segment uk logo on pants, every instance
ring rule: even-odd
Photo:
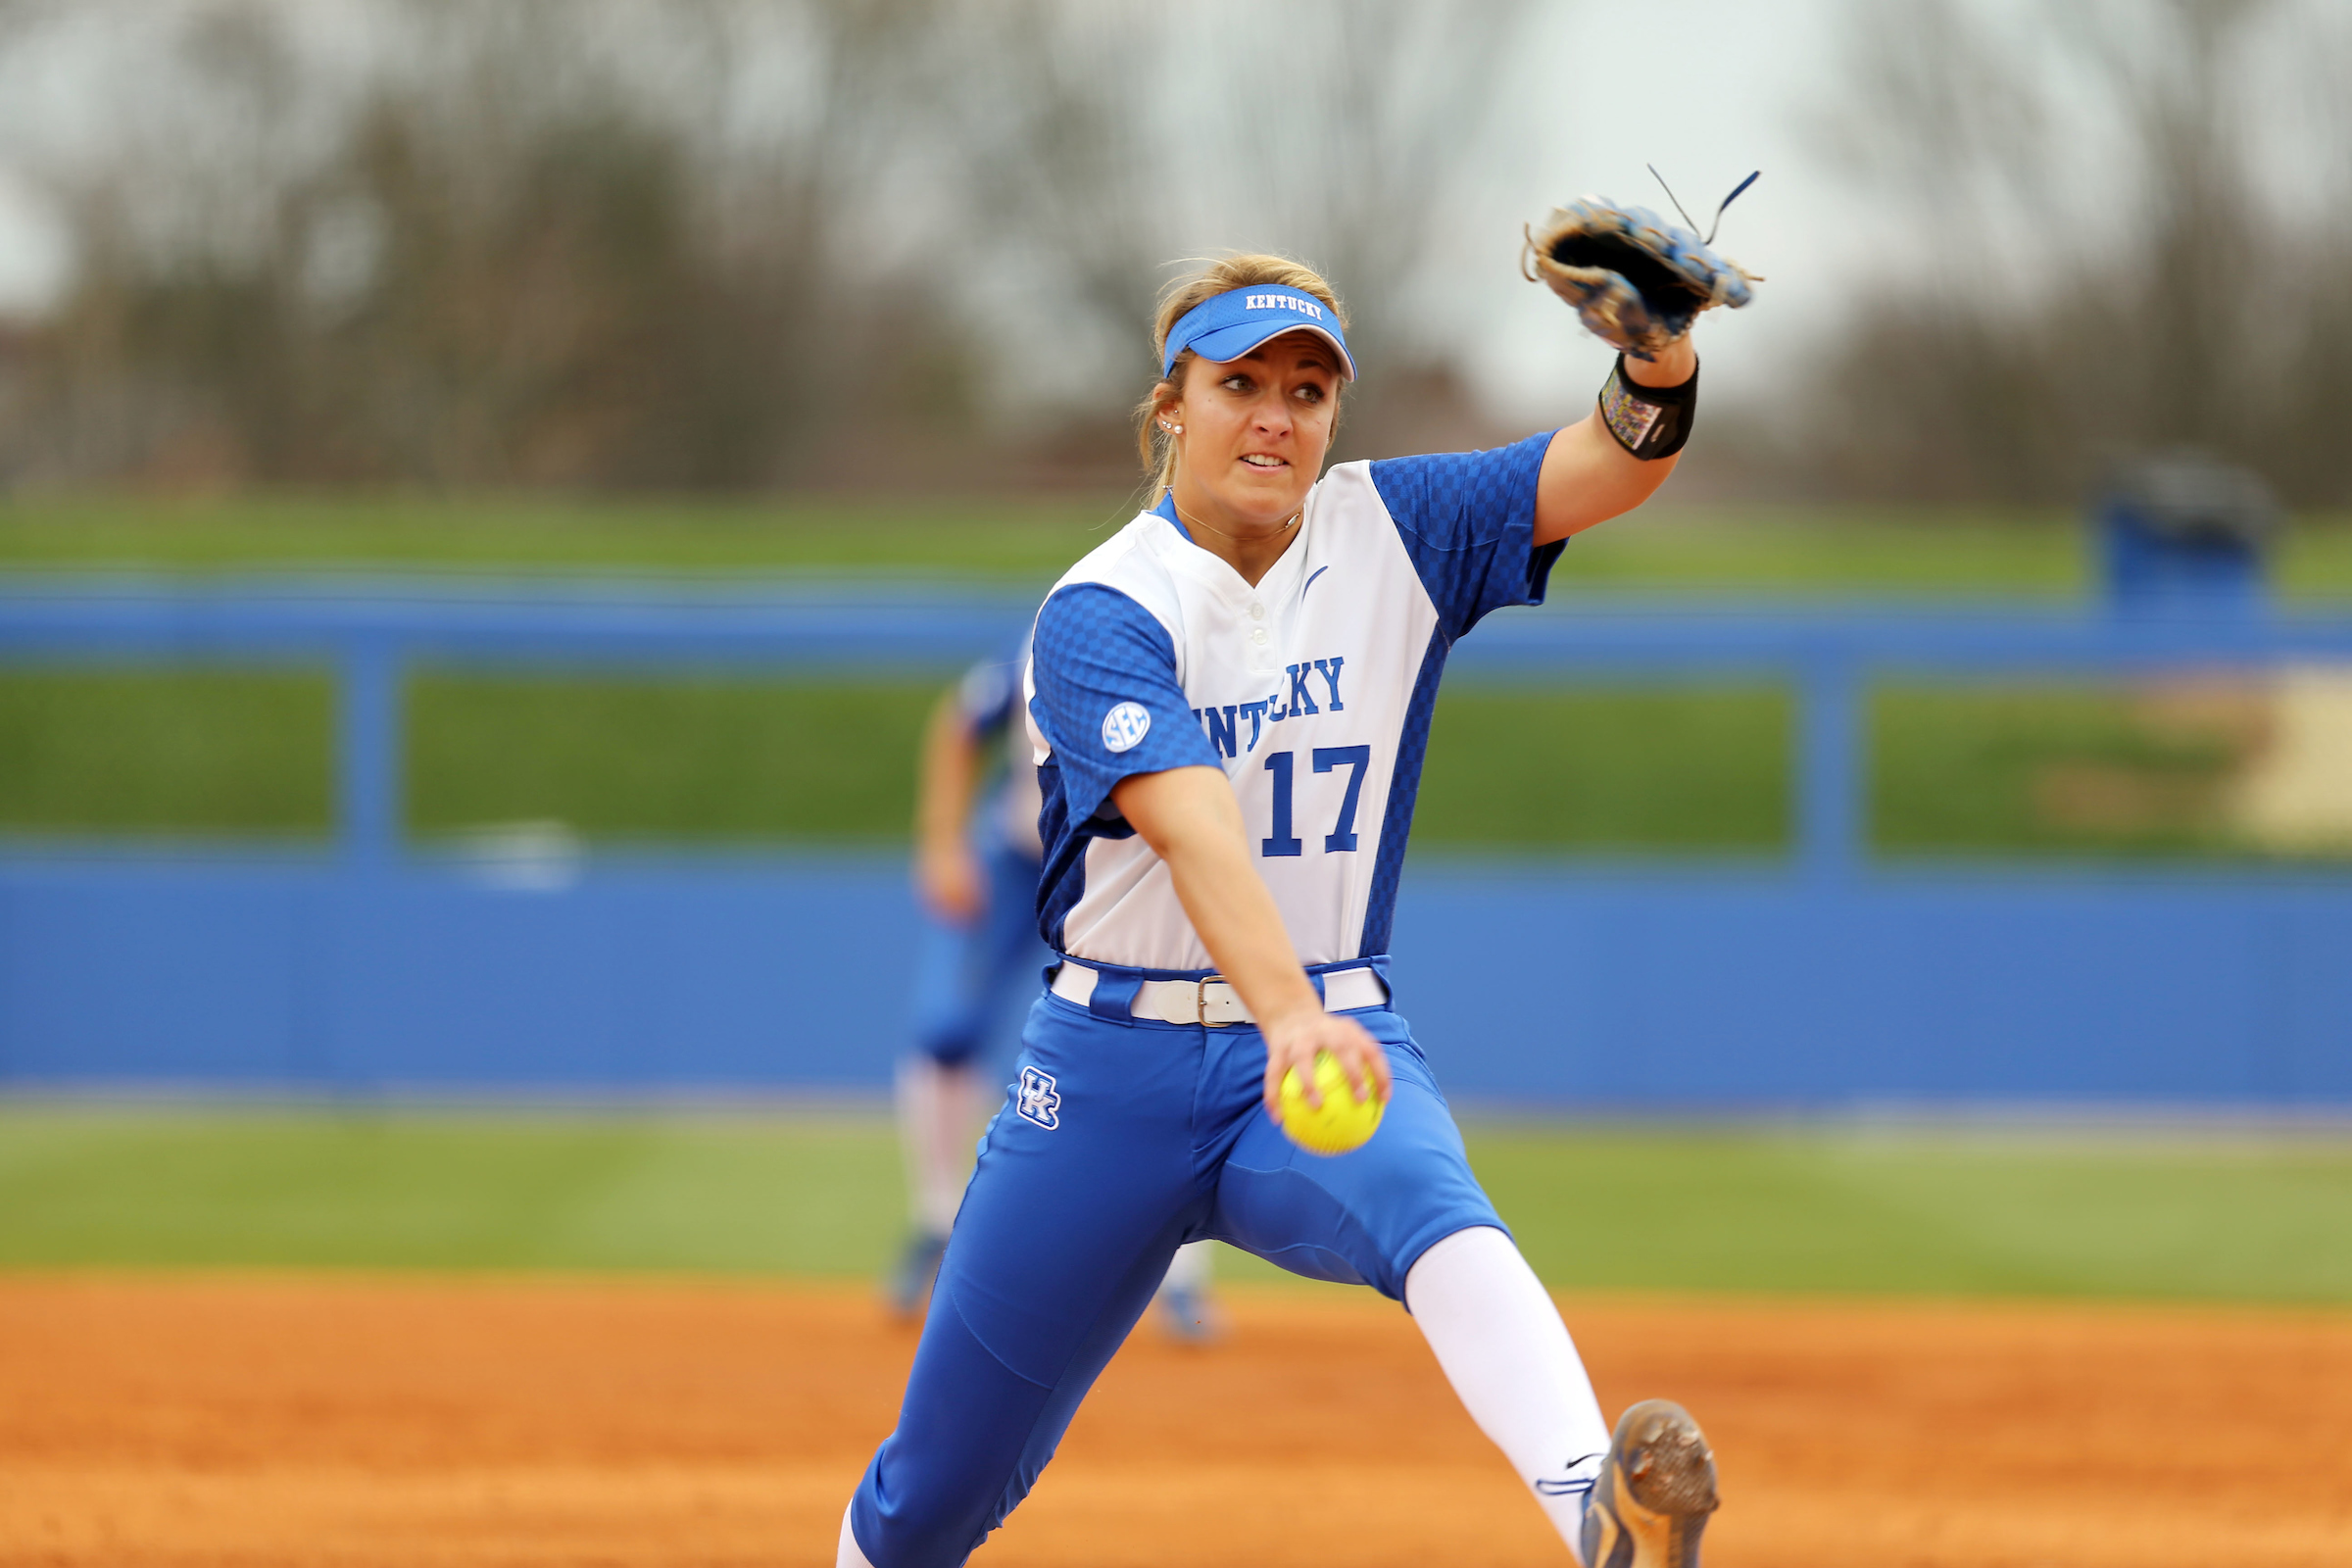
[[[1033,1066],[1023,1067],[1016,1094],[1015,1109],[1020,1116],[1047,1130],[1057,1129],[1060,1100],[1054,1078]]]

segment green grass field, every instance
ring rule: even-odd
[[[0,1101],[0,1267],[156,1266],[681,1270],[863,1277],[883,1265],[899,1226],[897,1155],[878,1118],[807,1114],[105,1107]],[[1613,1128],[1473,1123],[1473,1157],[1541,1271],[1558,1286],[2093,1296],[2339,1302],[2352,1299],[2352,1145],[2340,1140],[2107,1133]],[[926,682],[823,686],[733,679],[495,679],[425,669],[409,688],[411,826],[427,836],[520,820],[556,820],[606,841],[894,843],[905,837]],[[0,501],[0,570],[147,569],[176,574],[355,567],[710,573],[949,573],[1041,584],[1125,516],[1122,502],[992,503],[956,515],[922,505],[298,499],[177,501],[101,498]],[[1774,691],[1454,688],[1439,708],[1415,842],[1432,849],[1768,851],[1786,841],[1789,704]],[[2112,689],[1882,691],[1874,702],[1873,813],[1879,844],[1900,853],[2238,854],[2214,819],[2237,743]],[[331,692],[323,675],[201,669],[0,670],[0,832],[318,837],[329,826]],[[1563,588],[2081,595],[2090,577],[2081,535],[2061,517],[1681,508],[1580,538],[1554,577]],[[2352,523],[2337,518],[2290,533],[2279,576],[2296,596],[2352,596]],[[1236,1257],[1232,1277],[1280,1277]]]
[[[862,1278],[882,1269],[899,1235],[900,1192],[895,1145],[879,1117],[806,1113],[511,1112],[404,1109],[122,1108],[0,1102],[0,1267],[311,1267],[455,1270],[667,1270]],[[1472,1159],[1540,1273],[1559,1287],[2086,1297],[2328,1302],[2352,1301],[2352,1143],[2335,1137],[2062,1131],[1613,1128],[1470,1121]],[[1228,1253],[1226,1278],[1272,1282],[1288,1278],[1254,1260]]]
[[[177,572],[344,568],[577,570],[612,572],[917,572],[978,575],[1045,583],[1133,514],[1134,497],[1107,495],[959,503],[809,499],[632,500],[518,496],[447,499],[365,495],[183,497],[23,495],[0,500],[0,569],[131,568]],[[1677,504],[1668,499],[1575,540],[1553,574],[1556,584],[1762,592],[1857,590],[2081,594],[2091,580],[2084,532],[2066,513],[1963,507],[1911,509]],[[2278,581],[2289,596],[2352,597],[2352,516],[2318,514],[2296,519],[2279,552]]]
[[[812,686],[732,679],[498,679],[425,669],[410,685],[410,823],[426,836],[524,820],[561,822],[593,840],[887,843],[903,839],[927,683]],[[173,573],[355,567],[712,573],[945,572],[1041,583],[1124,516],[1118,499],[990,502],[952,515],[929,504],[271,497],[195,500],[83,496],[0,502],[0,571],[133,567]],[[1415,841],[1429,850],[1769,852],[1787,841],[1789,703],[1762,688],[1494,690],[1453,685],[1442,701]],[[332,693],[323,675],[195,668],[0,670],[0,833],[318,837],[329,826]],[[1875,706],[1874,833],[1892,852],[2225,855],[2244,852],[2221,826],[2219,805],[2243,744],[2153,720],[2132,694],[2093,688],[1883,691]],[[1576,540],[1554,577],[1562,587],[2074,594],[2088,580],[2082,531],[2057,514],[1663,507]],[[2280,576],[2296,594],[2352,595],[2352,521],[2317,518],[2289,535]]]
[[[1048,582],[1131,514],[1118,499],[987,501],[952,509],[936,503],[725,500],[637,501],[518,496],[438,500],[427,497],[324,495],[175,499],[129,496],[64,496],[0,500],[0,567],[24,570],[134,569],[186,573],[357,569],[647,573],[922,572]]]
[[[907,685],[830,688],[725,679],[492,680],[425,670],[411,686],[411,824],[425,835],[520,820],[559,821],[593,839],[892,842],[910,811],[912,746],[930,691]],[[990,502],[956,515],[922,504],[278,497],[192,500],[84,496],[0,503],[0,568],[135,567],[172,572],[350,567],[700,572],[956,572],[1040,582],[1121,518],[1120,501]],[[1442,706],[1418,836],[1431,849],[1768,851],[1786,841],[1788,703],[1772,690],[1509,692],[1452,688]],[[0,670],[0,831],[317,836],[328,826],[331,693],[322,676],[197,669],[39,671]],[[2229,853],[2211,806],[2235,760],[2226,746],[2152,732],[2125,695],[2072,689],[1881,696],[1874,803],[1879,842],[1894,850]],[[1556,575],[1563,587],[2079,593],[2087,575],[2081,533],[2055,515],[1665,507],[1576,541]],[[2352,527],[2328,521],[2292,534],[2281,576],[2300,593],[2352,592]],[[2121,813],[2065,809],[2053,774],[2153,806]]]

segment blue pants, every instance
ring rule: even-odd
[[[1148,1304],[1179,1244],[1220,1239],[1307,1277],[1365,1284],[1400,1300],[1407,1271],[1429,1246],[1461,1229],[1501,1223],[1470,1171],[1458,1132],[1403,1018],[1386,1009],[1352,1013],[1387,1048],[1396,1084],[1382,1127],[1363,1149],[1332,1158],[1291,1145],[1260,1104],[1266,1049],[1257,1031],[1104,1017],[1048,993],[1032,1006],[1008,1098],[990,1125],[948,1248],[896,1430],[882,1445],[852,1500],[851,1531],[875,1568],[956,1568],[1028,1494],[1089,1389]]]
[[[974,845],[987,881],[987,900],[977,918],[967,926],[928,920],[916,977],[914,1004],[916,1048],[946,1066],[957,1066],[976,1056],[1016,997],[1028,990],[1050,954],[1037,936],[1037,890],[1041,872],[1040,862],[989,836]]]

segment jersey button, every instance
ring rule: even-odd
[[[1266,612],[1262,603],[1252,603],[1250,608],[1250,616],[1254,619],[1261,620],[1265,618]]]
[[[1250,635],[1250,641],[1254,645],[1262,647],[1269,642],[1269,632],[1263,627],[1257,627],[1252,629]]]

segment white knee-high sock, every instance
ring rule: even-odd
[[[977,1120],[977,1073],[968,1065],[946,1066],[927,1055],[915,1054],[903,1060],[897,1078],[897,1104],[907,1176],[912,1222],[921,1230],[942,1238],[949,1233],[970,1173]]]
[[[1180,1247],[1171,1259],[1162,1282],[1161,1291],[1177,1290],[1205,1291],[1212,1281],[1214,1255],[1212,1242],[1193,1242]]]
[[[856,1542],[851,1525],[850,1510],[846,1508],[838,1544],[836,1568],[873,1568]]]
[[[1577,1553],[1586,1499],[1612,1437],[1571,1339],[1550,1298],[1506,1234],[1480,1226],[1450,1235],[1428,1250],[1407,1273],[1405,1301],[1467,1412],[1512,1463],[1573,1553]]]

